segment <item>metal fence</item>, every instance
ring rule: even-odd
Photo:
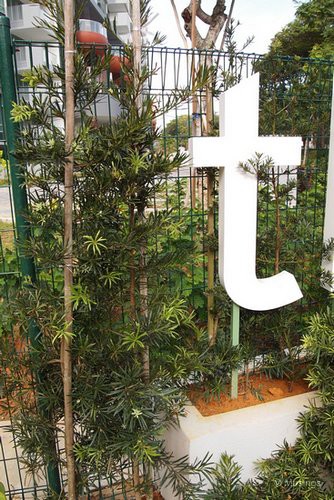
[[[309,314],[327,306],[328,294],[320,285],[323,244],[322,240],[328,155],[331,93],[334,63],[329,61],[260,56],[255,54],[231,54],[214,51],[204,51],[164,48],[144,49],[144,62],[153,71],[144,90],[154,97],[157,110],[178,89],[191,87],[192,68],[199,63],[215,68],[212,101],[214,113],[213,133],[218,135],[217,122],[220,93],[256,71],[260,71],[260,135],[301,135],[303,139],[302,164],[298,169],[273,167],[259,178],[258,248],[257,271],[259,276],[264,277],[284,268],[294,273],[303,290],[304,298],[300,303],[276,312],[264,313],[241,311],[241,337],[244,344],[251,345],[252,357],[279,348],[279,340],[283,330],[291,332],[292,339],[297,344]],[[173,208],[175,219],[183,222],[183,236],[195,243],[196,255],[183,272],[171,274],[169,286],[183,293],[196,312],[198,321],[204,325],[207,320],[207,216],[207,173],[202,169],[193,170],[186,165],[166,178],[164,196],[160,195],[152,200],[152,210]],[[18,285],[23,272],[16,240],[17,234],[8,163],[2,162],[0,181],[0,307],[5,308],[9,290]],[[161,129],[161,139],[158,145],[167,155],[180,148],[187,149],[187,140],[192,134],[193,120],[197,121],[201,134],[206,134],[206,95],[204,90],[196,93],[198,109],[195,117],[191,97],[158,119],[158,125]],[[43,89],[32,90],[23,79],[24,72],[37,65],[44,65],[51,69],[61,61],[62,54],[58,44],[49,42],[28,42],[17,40],[13,42],[13,61],[15,72],[17,99],[29,101],[33,93],[39,92],[43,98]],[[10,457],[5,449],[5,438],[0,434],[0,477],[10,498],[37,498],[47,491],[46,477],[25,479],[24,467],[19,462],[20,452],[14,441]],[[88,112],[100,122],[108,123],[120,110],[107,90]],[[218,324],[218,335],[229,336],[230,309],[224,293],[217,285],[215,293],[215,313]],[[9,159],[5,127],[0,140],[4,160]],[[29,210],[34,210],[33,186],[28,191]],[[217,233],[217,200],[215,192],[215,232]],[[104,480],[97,479],[94,489],[101,490]],[[166,235],[167,245],[176,243],[171,235]],[[106,89],[110,77],[109,73],[106,77]],[[1,373],[3,383],[6,373]],[[11,417],[2,413],[2,418]],[[214,269],[217,275],[217,261]]]

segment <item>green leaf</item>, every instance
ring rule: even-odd
[[[2,482],[0,482],[0,500],[6,500],[5,489],[5,488]]]

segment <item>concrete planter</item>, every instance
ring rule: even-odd
[[[203,458],[208,451],[212,455],[212,461],[217,463],[223,451],[234,456],[237,462],[243,467],[242,480],[246,480],[255,476],[254,462],[262,458],[268,458],[275,449],[286,439],[288,443],[293,444],[298,436],[296,419],[300,413],[304,411],[310,400],[318,400],[315,391],[298,395],[266,403],[208,417],[203,417],[194,406],[189,406],[186,417],[181,417],[179,428],[170,430],[167,434],[165,439],[167,451],[173,452],[175,458],[179,458],[188,454],[190,464],[198,458]],[[162,488],[162,494],[165,500],[171,500],[176,498],[169,488]]]
[[[296,419],[300,412],[304,411],[310,400],[317,400],[316,392],[310,392],[222,414],[207,417],[203,417],[193,405],[188,407],[186,417],[180,418],[180,427],[169,431],[165,437],[166,447],[177,458],[188,455],[190,462],[194,462],[196,458],[203,458],[208,451],[212,456],[212,461],[217,463],[222,452],[234,455],[236,460],[243,468],[242,479],[246,480],[255,476],[254,462],[262,458],[267,458],[286,439],[290,444],[294,443],[298,435]],[[38,478],[33,478],[26,473],[23,464],[19,462],[21,454],[20,449],[14,446],[12,433],[7,431],[10,421],[2,421],[0,425],[0,477],[7,491],[11,493],[13,499],[20,498],[20,490],[25,489],[25,498],[31,499],[42,493],[45,488],[46,480],[43,474]],[[163,488],[162,493],[165,500],[172,500],[176,498],[169,488]]]

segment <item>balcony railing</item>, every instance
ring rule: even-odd
[[[17,26],[21,26],[23,23],[23,6],[24,5],[21,4],[17,5],[8,5],[7,9],[8,15],[10,19],[11,25],[12,28]]]
[[[129,0],[108,0],[108,9],[109,13],[113,14],[124,13],[129,13]]]
[[[91,20],[85,19],[80,19],[79,22],[79,31],[83,31],[92,32],[98,33],[106,37],[107,37],[107,31],[105,27],[99,22]]]
[[[50,37],[49,30],[42,28],[36,28],[39,24],[38,21],[44,19],[46,15],[46,10],[41,5],[35,4],[20,4],[16,5],[8,6],[8,15],[10,19],[12,34],[17,36],[21,39],[38,40],[48,40]]]

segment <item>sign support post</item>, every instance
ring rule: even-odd
[[[232,304],[231,317],[231,341],[232,347],[239,346],[240,322],[240,308],[237,304],[233,302]],[[232,370],[231,379],[231,399],[237,399],[238,395],[238,368]]]

